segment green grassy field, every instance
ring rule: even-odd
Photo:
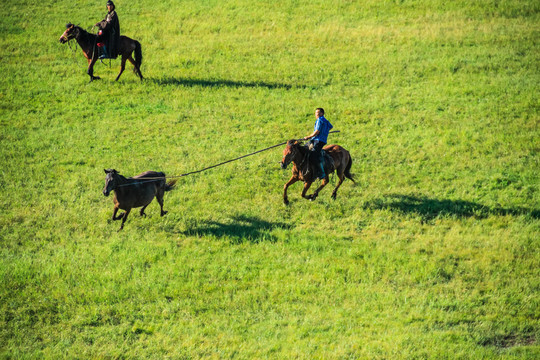
[[[105,15],[105,1],[7,1],[0,8],[0,140],[0,358],[194,359],[199,358],[402,359],[532,359],[540,357],[540,183],[539,166],[540,2],[500,0],[456,1],[292,1],[115,1],[123,34],[141,41],[145,82],[139,82],[129,66],[116,84],[119,61],[96,65],[95,74],[103,78],[90,84],[81,50],[57,42],[68,21],[88,29]],[[327,117],[340,132],[329,138],[351,151],[356,184],[345,180],[335,202],[329,198],[336,179],[312,203],[300,198],[301,184],[289,188],[290,206],[282,205],[282,190],[291,173],[280,169],[281,147],[198,174],[180,178],[176,190],[165,194],[166,217],[160,217],[157,202],[148,206],[146,219],[132,212],[122,233],[111,219],[113,199],[102,196],[106,168],[114,168],[129,177],[150,169],[177,176],[312,132],[315,107],[325,107]]]

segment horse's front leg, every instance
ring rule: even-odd
[[[142,207],[140,211],[140,215],[141,217],[144,216],[146,217],[145,210],[146,209],[148,205],[146,205]]]
[[[313,182],[304,182],[304,187],[302,192],[302,196],[303,198],[311,200],[311,196],[312,195],[308,196],[306,194],[312,183]]]
[[[319,192],[328,184],[329,180],[328,174],[322,181],[321,184],[315,192],[310,196],[310,200],[313,201],[317,198]]]
[[[283,200],[285,205],[288,205],[289,203],[287,195],[287,190],[289,186],[293,184],[299,180],[298,177],[293,175],[290,179],[284,186]]]
[[[131,210],[131,208],[130,208],[125,211],[126,212],[122,214],[123,216],[121,226],[119,230],[117,231],[121,231],[122,230],[129,214]]]
[[[97,80],[101,78],[93,75],[93,69],[95,62],[96,64],[97,59],[90,58],[88,61],[89,65],[88,66],[87,73],[90,77],[90,82],[94,81],[92,80]]]
[[[113,211],[112,220],[114,221],[122,219],[124,215],[124,213],[122,213],[117,217],[116,215],[119,209],[120,208],[115,206]]]

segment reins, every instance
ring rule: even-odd
[[[180,175],[159,177],[149,177],[141,178],[142,181],[126,184],[117,185],[117,187],[125,186],[136,185],[148,182],[151,182],[168,178],[172,179],[179,178],[198,173],[217,167],[221,166],[228,163],[239,160],[243,158],[251,156],[256,154],[262,152],[269,150],[276,147],[284,145],[288,143],[288,141],[280,143],[257,151],[228,160],[205,168],[198,170],[185,173]],[[339,130],[329,132],[332,133],[339,133]],[[296,141],[304,140],[302,139],[304,138],[296,139]]]

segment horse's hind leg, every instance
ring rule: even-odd
[[[343,182],[345,178],[344,174],[340,174],[339,177],[339,181],[337,185],[333,191],[331,197],[334,201],[336,199],[338,187],[339,188]]]
[[[118,81],[120,77],[125,69],[126,57],[122,56],[121,62],[121,66],[120,71],[115,80],[116,81]]]
[[[143,79],[143,77],[139,67],[137,65],[135,61],[132,56],[129,56],[128,59],[132,64],[134,67],[134,72],[139,76],[142,81]]]
[[[163,216],[169,212],[163,210],[164,200],[163,202],[164,191],[159,191],[157,195],[156,193],[156,198],[160,206],[161,212],[161,216]]]

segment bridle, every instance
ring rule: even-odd
[[[291,150],[292,149],[290,153],[288,154],[291,160],[287,165],[287,167],[296,155],[297,152],[299,152],[298,147],[301,146],[300,144],[296,143],[290,146]],[[306,154],[303,158],[302,162],[296,167],[301,168],[307,159],[309,153],[306,153]]]

